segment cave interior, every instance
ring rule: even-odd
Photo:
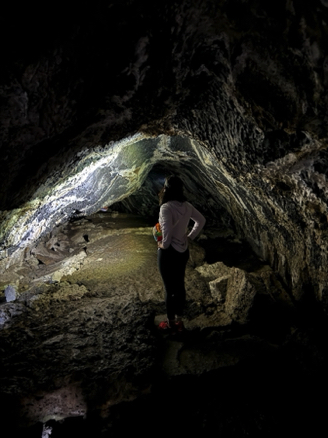
[[[215,433],[222,437],[272,437],[282,433],[319,435],[326,429],[328,279],[328,181],[327,123],[328,117],[328,1],[316,0],[310,3],[282,0],[271,3],[259,0],[188,0],[156,2],[131,0],[95,1],[69,7],[61,2],[35,7],[27,3],[17,10],[13,4],[6,5],[1,16],[2,64],[0,75],[0,173],[0,402],[4,437],[118,437],[137,432],[153,435]],[[151,231],[159,216],[158,193],[170,173],[182,178],[187,199],[206,216],[206,225],[198,239],[190,244],[191,255],[186,274],[187,297],[184,334],[174,337],[157,332],[157,324],[165,315],[163,287],[157,270],[156,247]]]

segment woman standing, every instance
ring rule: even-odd
[[[166,178],[164,186],[159,195],[160,205],[159,223],[161,228],[162,235],[162,239],[158,244],[158,265],[165,289],[165,299],[167,315],[167,320],[159,323],[159,329],[167,331],[182,331],[184,327],[182,320],[182,316],[186,295],[184,280],[186,265],[189,258],[188,239],[194,240],[196,236],[200,233],[206,221],[203,215],[187,201],[183,193],[183,182],[177,177],[172,175]],[[190,233],[187,236],[187,229],[190,219],[194,220],[194,225]]]

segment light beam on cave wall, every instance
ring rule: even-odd
[[[154,138],[139,134],[105,146],[80,152],[76,158],[76,164],[56,179],[52,175],[47,182],[35,192],[34,197],[19,209],[8,213],[3,222],[3,230],[10,230],[9,234],[2,233],[3,258],[17,254],[24,249],[32,246],[37,239],[45,233],[51,231],[53,227],[64,222],[72,217],[88,215],[97,211],[104,205],[108,206],[130,196],[140,188],[155,165],[165,164],[165,169],[181,173],[192,198],[191,202],[196,201],[215,217],[215,204],[224,208],[230,213],[231,205],[238,203],[242,215],[243,204],[235,193],[234,182],[222,163],[212,156],[211,152],[197,142],[186,137],[170,137],[163,135]],[[194,191],[196,181],[202,191]],[[209,209],[212,202],[213,209]]]
[[[70,171],[68,175],[60,177],[56,182],[50,178],[44,185],[37,190],[32,199],[28,201],[18,209],[1,213],[1,224],[0,238],[2,242],[2,258],[9,255],[18,249],[29,245],[38,239],[44,232],[49,231],[51,227],[63,222],[76,214],[89,214],[97,210],[105,202],[114,202],[123,198],[141,185],[146,176],[146,172],[136,172],[134,163],[124,151],[132,145],[145,137],[141,133],[132,137],[126,138],[113,144],[87,152],[84,155]],[[5,234],[6,230],[10,230],[9,234]],[[134,156],[139,152],[135,149]],[[130,190],[125,191],[128,185]],[[5,249],[9,248],[9,252]]]

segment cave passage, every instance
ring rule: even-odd
[[[206,428],[205,422],[229,430],[224,414],[218,416],[210,406],[218,406],[236,421],[236,429],[274,431],[277,407],[268,396],[262,405],[263,388],[257,377],[277,373],[269,387],[276,397],[289,382],[297,389],[291,397],[296,408],[291,414],[292,424],[300,411],[305,413],[296,378],[316,369],[320,374],[325,352],[320,336],[314,341],[319,348],[314,352],[307,338],[300,345],[298,336],[306,337],[311,330],[317,334],[326,323],[312,302],[313,319],[303,319],[283,278],[255,253],[254,249],[263,256],[258,231],[264,218],[271,220],[271,207],[262,202],[258,208],[253,190],[241,187],[216,157],[204,146],[189,138],[162,136],[154,138],[129,138],[107,148],[81,153],[76,165],[68,175],[56,178],[56,173],[44,186],[40,186],[28,203],[12,213],[10,221],[13,230],[7,237],[8,250],[12,251],[11,263],[3,273],[0,284],[6,296],[0,303],[0,347],[5,351],[1,366],[2,386],[0,397],[9,418],[18,418],[17,429],[28,433],[52,431],[53,435],[69,433],[71,427],[81,429],[81,437],[95,429],[95,436],[101,436],[101,428],[119,437],[122,430],[130,430],[121,417],[133,418],[136,426],[141,427],[139,420],[130,411],[134,406],[141,419],[143,407],[147,406],[155,420],[159,417],[150,407],[162,400],[163,386],[176,384],[188,408],[188,382],[202,398],[206,386],[209,397],[205,408],[196,402],[199,419],[193,424],[197,428]],[[184,338],[173,341],[158,336],[156,326],[165,316],[163,288],[157,268],[157,251],[151,230],[159,215],[158,194],[166,176],[177,173],[183,181],[187,198],[206,216],[207,224],[197,242],[191,244],[186,276],[187,301],[184,321],[187,331]],[[241,401],[245,391],[253,394],[246,409],[243,403],[225,408],[217,398],[221,392],[232,405],[231,385],[233,381],[233,391]],[[315,367],[305,365],[302,358],[305,354],[318,363]],[[188,431],[192,430],[187,411],[181,410]],[[291,381],[284,371],[286,365],[297,374]],[[306,394],[311,394],[309,379],[305,379]],[[291,357],[289,350],[299,348]]]
[[[179,174],[184,183],[188,199],[201,210],[210,222],[232,222],[229,205],[230,189],[228,180],[223,169],[216,167],[210,153],[196,142],[186,138],[161,136],[154,138],[143,138],[137,135],[106,147],[80,153],[76,164],[66,176],[62,169],[59,174],[53,173],[45,183],[37,189],[31,199],[20,208],[7,213],[2,230],[2,255],[13,255],[31,246],[44,234],[65,221],[94,213],[102,207],[121,202],[120,209],[147,216],[156,216],[158,207],[158,193],[166,176],[171,173]],[[217,190],[220,185],[224,190]]]
[[[69,161],[63,163],[60,156],[54,156],[47,164],[47,178],[37,185],[32,195],[20,208],[1,212],[0,251],[0,272],[4,273],[9,266],[21,263],[33,250],[39,239],[66,222],[93,214],[103,207],[113,207],[118,210],[149,217],[157,222],[158,208],[158,193],[166,176],[171,173],[178,174],[183,181],[187,197],[205,216],[208,224],[221,225],[239,239],[246,240],[257,256],[268,263],[279,275],[296,300],[300,300],[308,292],[322,302],[326,293],[326,272],[318,267],[326,260],[325,251],[320,249],[324,241],[321,231],[326,226],[327,216],[322,213],[325,207],[320,199],[314,200],[312,190],[300,180],[302,166],[309,165],[302,157],[309,147],[318,147],[310,137],[305,137],[304,153],[288,155],[274,163],[248,165],[244,158],[233,164],[225,154],[221,154],[207,142],[203,142],[181,135],[170,136],[164,135],[154,136],[138,133],[131,137],[90,149],[86,147],[71,155]],[[263,139],[257,129],[252,129],[253,142]],[[281,182],[281,173],[289,168],[288,182],[285,175]],[[312,251],[305,250],[309,239],[314,246]],[[240,140],[228,134],[234,145]],[[309,263],[315,255],[316,261]],[[240,169],[236,173],[236,164]],[[309,170],[306,174],[311,178]],[[2,286],[7,283],[3,279]]]
[[[3,291],[7,286],[13,271],[19,271],[21,263],[38,263],[39,275],[49,283],[59,281],[66,269],[55,266],[52,273],[49,265],[62,263],[65,259],[69,258],[68,266],[78,266],[86,256],[88,243],[96,238],[91,235],[90,227],[94,217],[87,223],[85,218],[100,213],[103,207],[108,208],[108,216],[114,212],[133,214],[138,225],[139,217],[144,217],[149,228],[157,222],[159,213],[158,194],[163,185],[165,177],[172,173],[178,175],[183,181],[187,199],[203,213],[207,220],[207,226],[222,228],[221,237],[238,238],[234,221],[231,215],[231,198],[233,191],[229,186],[229,181],[223,169],[214,165],[214,159],[205,147],[187,138],[162,136],[151,138],[143,138],[139,135],[122,141],[109,147],[90,152],[80,153],[76,166],[66,177],[56,178],[54,174],[46,184],[38,188],[32,199],[20,208],[10,213],[7,225],[11,226],[11,232],[4,240],[9,247],[5,251],[12,256],[4,272],[0,284]],[[26,290],[32,275],[23,275],[15,274],[15,287],[18,291]],[[73,231],[74,227],[78,229],[79,219],[83,225],[83,234],[76,237]],[[208,246],[209,261],[216,260]],[[132,252],[126,251],[123,259],[128,260]],[[71,240],[67,237],[64,233],[72,233]],[[122,267],[122,254],[118,259]],[[111,261],[116,265],[114,255]],[[135,247],[132,240],[131,249]],[[211,247],[216,252],[215,245]],[[137,225],[130,225],[131,229]]]

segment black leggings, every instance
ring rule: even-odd
[[[186,294],[184,281],[186,265],[189,258],[189,249],[182,253],[177,251],[171,246],[166,249],[158,249],[158,266],[165,288],[165,300],[168,320],[173,320],[176,315],[182,315],[186,297]]]

